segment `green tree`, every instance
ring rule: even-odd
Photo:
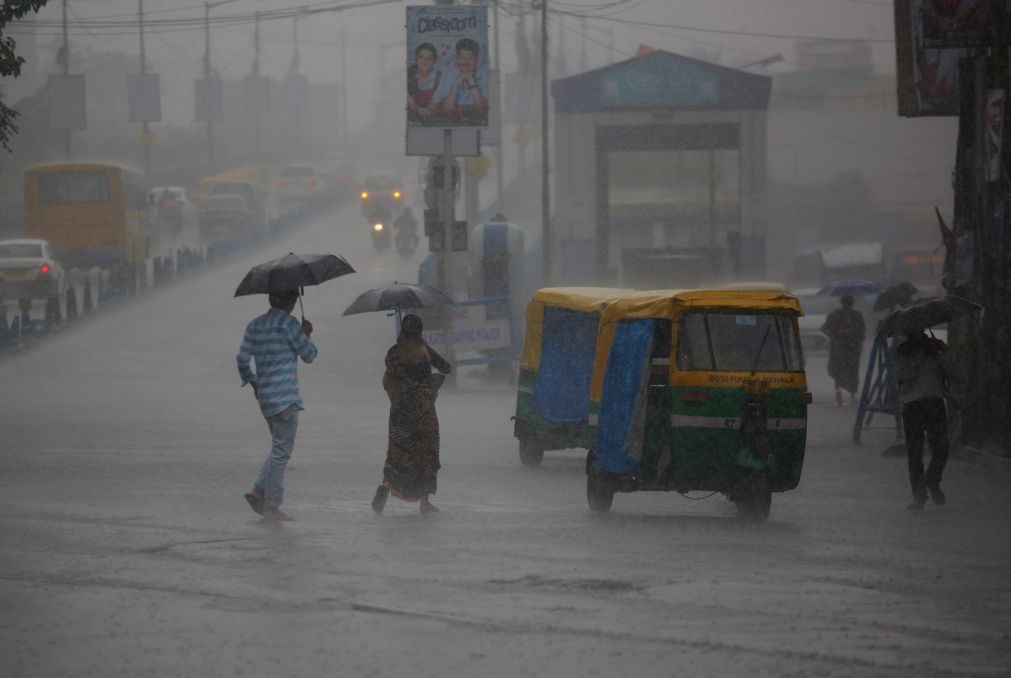
[[[30,13],[35,13],[46,4],[47,0],[4,0],[0,12],[0,77],[19,77],[24,59],[16,53],[16,42],[10,37],[3,34],[5,27],[11,22],[21,18]],[[10,141],[18,130],[15,120],[19,116],[17,112],[0,101],[0,143],[10,153]]]

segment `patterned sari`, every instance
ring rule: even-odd
[[[384,482],[395,496],[406,501],[418,501],[437,491],[436,475],[440,467],[439,454],[439,424],[435,406],[438,390],[451,368],[449,364],[421,339],[401,338],[387,353],[383,384],[391,403],[389,419],[388,447],[384,469]],[[444,374],[432,374],[431,366],[435,367]]]

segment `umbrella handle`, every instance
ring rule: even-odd
[[[299,304],[301,315],[301,319],[304,323],[305,319],[304,312],[304,308],[302,302],[302,295],[300,294],[298,298],[299,300]]]

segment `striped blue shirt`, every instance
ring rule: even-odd
[[[239,372],[243,385],[250,383],[257,385],[260,408],[265,417],[274,416],[294,404],[299,410],[304,409],[298,387],[297,360],[300,356],[305,363],[311,363],[317,355],[317,348],[301,328],[299,321],[290,314],[282,310],[271,308],[268,312],[252,320],[247,326],[240,350],[236,357]],[[250,369],[250,358],[255,359],[256,374]]]

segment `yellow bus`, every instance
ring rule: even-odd
[[[28,237],[48,240],[58,260],[69,266],[107,266],[123,262],[136,267],[149,255],[149,242],[143,174],[122,165],[109,163],[70,162],[38,165],[25,170],[24,184],[24,210]]]

